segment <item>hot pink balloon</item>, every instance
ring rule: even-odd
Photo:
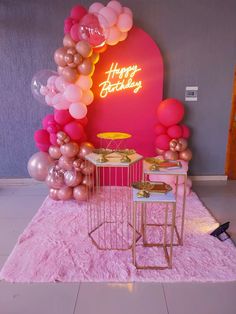
[[[70,33],[70,31],[73,25],[73,19],[69,17],[65,19],[64,24],[64,33],[66,34]]]
[[[128,14],[127,13],[124,13],[120,14],[120,15],[118,19],[117,24],[118,29],[122,32],[127,32],[131,29],[133,25],[133,21],[132,17]]]
[[[57,123],[61,125],[64,125],[72,121],[73,121],[73,117],[70,114],[68,110],[55,110],[54,113],[54,118]]]
[[[157,136],[162,134],[166,134],[167,132],[167,128],[161,124],[159,123],[158,123],[155,128],[155,133]]]
[[[69,111],[72,117],[76,119],[82,119],[86,116],[87,112],[87,108],[85,104],[81,103],[72,103],[70,106]]]
[[[182,134],[183,138],[188,139],[190,136],[191,135],[189,127],[185,125],[181,125],[182,130],[183,134],[183,136]]]
[[[49,123],[54,122],[55,122],[54,117],[54,115],[53,114],[49,114],[45,116],[42,121],[43,128],[46,130],[49,124]]]
[[[80,100],[82,96],[82,91],[80,87],[78,85],[74,84],[69,84],[66,88],[64,94],[65,99],[70,102],[76,102],[80,101]]]
[[[42,129],[35,131],[34,135],[34,139],[36,143],[45,145],[46,143],[46,145],[50,144],[50,141],[49,134],[45,129]]]
[[[70,35],[72,39],[76,42],[78,42],[80,40],[79,31],[80,28],[78,23],[77,23],[73,25],[70,30]]]
[[[78,21],[86,14],[87,14],[87,9],[80,5],[78,5],[74,6],[71,10],[70,17],[75,20]]]
[[[171,139],[168,135],[164,134],[160,134],[162,135],[157,136],[156,141],[155,143],[157,148],[164,150],[169,150],[169,143],[171,140]]]
[[[174,126],[170,126],[167,131],[167,134],[173,139],[177,139],[183,136],[181,135],[183,134],[181,126],[177,125],[172,125]]]
[[[168,127],[179,123],[183,118],[184,116],[184,107],[182,103],[176,99],[172,98],[168,98],[161,102],[157,108],[157,117],[160,123]]]
[[[64,130],[69,137],[73,140],[77,141],[81,139],[82,138],[84,134],[84,130],[80,123],[76,121],[72,121],[64,126]]]

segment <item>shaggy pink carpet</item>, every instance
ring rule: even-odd
[[[209,235],[209,232],[216,228],[217,224],[193,191],[187,198],[184,247],[174,247],[173,264],[173,269],[154,271],[141,270],[137,271],[131,262],[131,251],[98,251],[87,234],[86,204],[79,204],[74,201],[62,202],[57,202],[47,198],[33,219],[20,237],[14,249],[1,271],[0,278],[10,282],[50,282],[109,281],[115,282],[142,281],[174,282],[181,281],[229,281],[236,280],[236,250],[231,241],[221,242],[217,239]],[[151,248],[142,257],[150,261],[153,248]]]

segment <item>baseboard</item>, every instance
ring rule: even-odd
[[[30,185],[41,185],[44,183],[35,180],[31,178],[3,178],[1,179],[0,180],[0,186],[14,186],[18,185],[20,186],[25,185],[23,186]],[[190,176],[190,179],[193,181],[227,181],[227,178],[229,178],[225,175],[210,175],[206,176]]]
[[[209,175],[207,176],[189,176],[192,181],[227,181],[228,179],[229,178],[225,175]]]

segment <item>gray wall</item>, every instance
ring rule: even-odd
[[[135,24],[141,27],[152,36],[159,46],[163,54],[165,66],[165,86],[164,93],[165,97],[174,97],[184,101],[184,90],[186,85],[199,85],[199,102],[186,103],[187,112],[185,121],[192,129],[191,146],[194,152],[194,158],[191,164],[191,173],[195,175],[224,174],[224,168],[229,116],[230,112],[233,74],[236,57],[236,0],[122,0],[123,5],[129,6],[134,12]],[[48,68],[55,69],[52,58],[54,50],[61,45],[63,33],[63,21],[72,6],[78,2],[88,7],[94,1],[52,0],[0,0],[0,61],[1,65],[0,78],[0,109],[0,177],[23,177],[28,176],[26,168],[27,161],[31,154],[36,151],[33,140],[33,132],[40,127],[41,121],[45,114],[50,111],[48,107],[38,104],[31,95],[30,82],[33,74],[39,70]]]

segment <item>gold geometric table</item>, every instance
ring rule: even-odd
[[[174,228],[177,240],[173,245],[183,245],[184,235],[185,210],[186,198],[186,191],[187,175],[187,171],[183,169],[180,161],[180,167],[164,169],[155,170],[152,169],[152,165],[144,159],[143,162],[143,180],[148,182],[150,174],[151,175],[170,175],[175,176],[176,191],[175,194],[176,202],[177,206],[176,213],[176,222]],[[184,189],[182,199],[178,194],[179,180],[180,176],[184,178]],[[155,182],[153,181],[149,181],[153,183]]]
[[[132,182],[141,180],[142,174],[142,156],[136,153],[129,155],[129,162],[121,162],[121,156],[115,152],[106,156],[106,162],[100,162],[96,153],[91,153],[85,156],[86,162],[95,165],[95,183],[89,191],[87,211],[87,216],[88,234],[95,246],[101,250],[126,250],[132,247],[133,226],[132,225],[132,207],[131,186]],[[136,238],[140,238],[139,232],[135,230]]]
[[[149,197],[142,197],[138,196],[138,190],[133,187],[132,194],[134,207],[133,214],[133,227],[135,231],[138,227],[139,223],[138,221],[139,217],[139,212],[141,212],[141,227],[142,243],[137,242],[135,232],[133,234],[133,240],[132,253],[133,263],[137,269],[154,269],[152,270],[161,269],[172,268],[173,245],[175,224],[176,206],[176,200],[172,191],[165,193],[156,193],[150,192]],[[159,261],[154,264],[149,261],[149,265],[139,261],[139,258],[146,255],[144,250],[148,250],[150,248],[156,248],[156,254],[153,259]],[[150,228],[155,231],[158,231],[158,239],[150,241],[147,238],[148,229]],[[154,223],[151,221],[147,221],[148,217],[150,219],[155,211],[159,212],[160,217],[158,217],[160,223]],[[137,253],[137,249],[142,249],[142,253]],[[149,210],[153,214],[146,215]],[[163,215],[164,213],[164,220],[162,223],[161,220]]]

